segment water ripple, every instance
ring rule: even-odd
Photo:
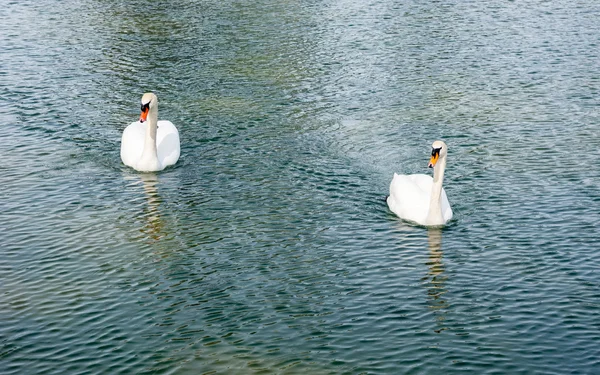
[[[5,4],[3,11],[0,128],[0,213],[0,312],[0,365],[4,373],[287,373],[592,373],[598,366],[599,296],[596,253],[600,170],[595,162],[598,135],[598,13],[593,4],[499,4],[356,2],[258,2],[176,1],[168,4],[129,0],[108,3],[40,1]],[[445,138],[450,150],[445,186],[456,216],[444,230],[429,230],[404,224],[388,211],[384,200],[393,173],[426,173],[428,146],[436,138]],[[118,152],[121,132],[137,115],[140,93],[151,90],[159,93],[161,118],[171,119],[180,129],[183,155],[177,165],[158,174],[138,174],[121,165]]]

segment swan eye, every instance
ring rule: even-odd
[[[432,157],[438,157],[440,153],[441,149],[441,147],[439,148],[434,148],[432,151]]]
[[[147,102],[149,103],[143,104],[141,106],[141,111],[143,112],[148,110],[149,108],[149,104],[151,103]]]

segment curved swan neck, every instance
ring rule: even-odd
[[[147,120],[144,150],[143,155],[147,152],[151,152],[156,155],[157,151],[156,139],[157,131],[157,110],[156,106],[149,108],[148,116]]]
[[[441,198],[442,186],[446,164],[446,156],[440,158],[440,160],[436,164],[434,168],[433,183],[430,198],[430,202],[429,211],[427,219],[428,222],[433,225],[440,224],[444,223],[442,212],[441,203]]]
[[[157,146],[157,111],[157,104],[150,107],[146,123],[146,131],[143,152],[137,164],[137,170],[152,171],[160,170],[160,163],[158,159]]]
[[[441,186],[444,178],[444,174],[446,166],[446,156],[442,156],[439,161],[434,168],[434,174],[433,176],[434,184],[439,184],[439,189],[441,194]]]

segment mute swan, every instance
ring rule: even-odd
[[[124,164],[142,172],[151,172],[163,170],[167,166],[175,164],[180,156],[180,142],[177,128],[169,121],[164,120],[158,121],[158,100],[156,95],[152,93],[146,93],[142,96],[141,103],[141,115],[139,121],[131,123],[123,132],[121,146],[121,158]]]
[[[390,194],[387,199],[387,203],[391,211],[403,219],[427,226],[442,226],[452,218],[453,213],[442,185],[446,165],[447,145],[441,141],[435,141],[432,145],[432,155],[428,166],[434,169],[432,177],[423,174],[399,175],[395,173],[390,186]]]

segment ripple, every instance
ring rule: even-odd
[[[597,15],[592,5],[520,4],[394,4],[385,1],[322,3],[235,3],[183,1],[168,4],[130,1],[66,4],[44,1],[8,4],[0,50],[3,55],[0,139],[1,229],[0,360],[5,373],[397,373],[540,373],[593,372],[598,363],[598,290],[596,253],[600,170],[592,160],[597,148]],[[388,212],[384,199],[393,173],[425,173],[428,148],[434,139],[445,138],[450,150],[446,189],[457,217],[441,232],[410,226]],[[161,115],[176,122],[183,140],[180,163],[158,174],[137,174],[121,165],[117,146],[124,126],[135,119],[140,92],[154,89],[161,99]]]

